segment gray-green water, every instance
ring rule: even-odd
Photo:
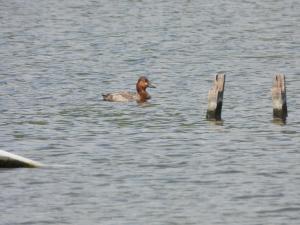
[[[216,224],[291,225],[300,223],[300,76],[300,4],[298,0],[236,1],[191,1],[158,1],[116,0],[108,1],[66,1],[11,0],[0,3],[0,149],[25,156],[53,166],[42,169],[26,169],[0,170],[0,225],[83,224],[117,225]],[[159,88],[150,90],[153,99],[145,105],[111,103],[101,101],[101,93],[127,89],[134,90],[135,82],[141,74],[147,75]],[[227,73],[223,110],[224,125],[220,126],[205,121],[206,99],[214,76],[219,70]],[[286,74],[289,117],[285,126],[272,123],[272,105],[270,93],[273,76],[277,71]]]

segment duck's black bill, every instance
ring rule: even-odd
[[[152,83],[148,83],[148,87],[152,88],[156,88],[157,87],[153,84]]]

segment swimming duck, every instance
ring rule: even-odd
[[[151,97],[146,90],[148,87],[151,88],[156,88],[156,86],[151,83],[146,76],[141,76],[138,80],[136,84],[136,89],[137,93],[135,93],[124,91],[116,93],[113,93],[103,94],[103,100],[107,101],[118,102],[127,102],[131,101],[144,102],[151,98]]]

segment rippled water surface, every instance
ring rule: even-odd
[[[300,4],[298,0],[234,1],[207,0],[199,1],[186,0],[148,1],[129,0],[111,1],[69,0],[37,1],[13,0],[0,2],[0,148],[45,163],[48,167],[40,169],[0,169],[0,225],[85,224],[125,225],[208,224],[273,224],[300,224],[300,32]],[[147,104],[103,102],[100,94],[112,91],[129,89],[134,91],[136,79],[142,74],[147,75],[158,87],[149,91],[153,97]],[[206,121],[207,94],[212,84],[213,75],[222,70],[227,74],[222,117],[224,121],[221,126]],[[286,125],[272,123],[272,105],[270,92],[273,76],[278,71],[286,75],[289,116]]]

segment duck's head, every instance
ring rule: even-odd
[[[136,88],[138,92],[142,90],[146,90],[146,88],[156,88],[156,86],[151,83],[148,79],[147,77],[143,76],[141,76],[138,80],[136,84]]]

